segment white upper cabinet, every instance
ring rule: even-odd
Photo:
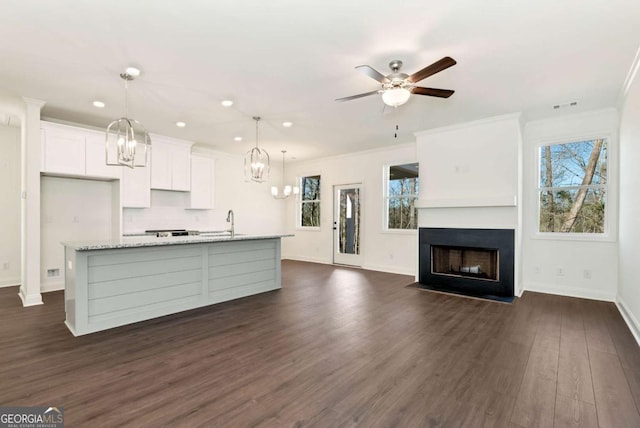
[[[48,174],[68,176],[76,176],[85,178],[108,179],[120,179],[122,167],[118,166],[107,166],[105,158],[105,133],[98,131],[48,122],[41,122],[41,129],[42,161],[41,171]]]
[[[190,209],[214,209],[214,188],[215,166],[215,160],[209,157],[192,153],[191,158],[191,178]]]
[[[151,138],[152,143],[151,156],[151,189],[182,191],[189,191],[191,187],[191,147],[194,143],[162,136],[152,135]]]
[[[86,143],[85,147],[86,153],[86,175],[92,177],[103,178],[120,179],[122,174],[122,166],[111,166],[106,164],[105,139],[105,133],[101,132],[93,132],[89,131],[86,135]],[[115,159],[110,159],[111,163],[115,163]]]
[[[80,129],[68,126],[46,123],[42,123],[41,130],[42,159],[41,172],[65,175],[85,176],[85,134]]]

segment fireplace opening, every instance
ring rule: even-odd
[[[512,301],[514,297],[515,253],[515,229],[428,228],[419,228],[419,282],[423,288],[440,291],[444,291],[501,301]]]
[[[498,263],[499,257],[497,249],[436,245],[431,245],[431,274],[455,276],[492,281],[499,281],[499,268]]]

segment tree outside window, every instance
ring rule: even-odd
[[[300,195],[299,216],[299,226],[304,227],[320,227],[320,189],[321,175],[316,175],[314,176],[304,176],[300,178],[300,186],[301,190]]]
[[[419,163],[408,163],[410,164],[393,165],[389,166],[387,172],[386,199],[387,229],[417,229],[417,210],[415,206],[418,195],[419,177]]]
[[[539,194],[539,232],[601,234],[606,232],[605,227],[607,183],[608,151],[607,138],[597,138],[589,140],[540,146]]]

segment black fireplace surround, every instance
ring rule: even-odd
[[[472,229],[450,228],[419,228],[419,283],[426,288],[480,297],[512,300],[514,296],[514,255],[515,233],[514,229]],[[451,274],[435,273],[432,264],[433,256],[432,247],[463,248],[489,250],[496,250],[498,255],[497,267],[498,271],[497,280]],[[453,267],[454,271],[459,267]]]

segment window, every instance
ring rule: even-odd
[[[304,176],[300,178],[300,189],[301,187],[299,206],[299,227],[320,227],[320,189],[321,175],[316,175],[314,176]]]
[[[538,187],[539,207],[539,232],[550,233],[606,234],[606,209],[608,154],[608,142],[606,138],[596,138],[588,140],[540,146],[539,155],[539,183]]]
[[[385,201],[386,227],[388,230],[409,229],[417,229],[417,210],[415,206],[418,194],[419,176],[419,163],[407,163],[409,164],[393,165],[386,167],[386,194]]]

